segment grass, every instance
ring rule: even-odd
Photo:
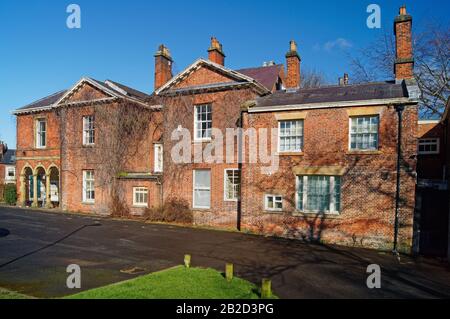
[[[259,298],[259,292],[257,286],[245,280],[235,277],[231,282],[227,282],[221,273],[213,269],[197,268],[186,268],[182,266],[179,266],[169,269],[135,278],[127,281],[117,283],[67,296],[66,298],[75,299],[255,299]]]
[[[15,292],[2,288],[0,288],[0,299],[31,299],[32,297],[19,293]]]

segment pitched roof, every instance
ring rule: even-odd
[[[90,83],[100,89],[115,97],[128,98],[135,100],[142,103],[149,99],[150,95],[129,87],[123,84],[111,80],[107,80],[104,82],[91,78],[84,77],[74,86],[69,90],[65,90],[59,91],[53,94],[31,103],[23,107],[17,109],[12,113],[17,114],[35,111],[45,110],[54,107],[67,97],[74,89],[83,83],[86,82]]]
[[[335,102],[352,102],[372,100],[392,99],[399,98],[409,98],[407,88],[402,84],[397,84],[394,82],[379,82],[342,86],[328,86],[290,91],[285,90],[276,92],[267,96],[256,99],[256,106],[262,108],[276,106],[301,105],[315,107],[315,104],[325,104]]]
[[[62,90],[45,97],[29,104],[25,106],[18,108],[17,110],[35,109],[36,108],[49,107],[51,106],[61,98],[67,91],[68,90]]]
[[[276,83],[277,83],[280,72],[284,65],[280,64],[278,65],[264,66],[260,67],[248,68],[236,70],[238,72],[254,79],[271,91],[272,91]]]
[[[244,74],[227,68],[222,65],[213,62],[209,60],[202,59],[198,59],[193,63],[181,72],[175,76],[155,91],[155,94],[158,95],[164,92],[169,91],[172,86],[181,81],[188,76],[193,72],[203,66],[205,66],[223,74],[224,74],[238,82],[244,83],[245,82],[251,84],[259,93],[264,94],[270,93],[270,90],[268,89],[256,80]],[[220,86],[224,83],[219,83]]]
[[[3,164],[10,165],[14,165],[16,161],[16,150],[12,149],[8,149],[3,155],[2,158],[0,155],[0,163]]]

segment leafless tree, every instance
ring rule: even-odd
[[[306,68],[302,70],[301,88],[312,88],[319,87],[325,84],[326,84],[326,80],[324,74],[321,72],[314,69],[306,69]]]
[[[450,48],[450,29],[447,25],[443,27],[435,23],[431,23],[426,26],[422,32],[418,32],[413,35],[413,44],[415,64],[414,70],[415,78],[422,94],[420,106],[421,115],[428,117],[435,115],[441,115],[443,111],[450,92],[449,74]],[[356,54],[349,55],[350,62],[352,67],[352,76],[353,82],[358,83],[374,81],[380,80],[392,77],[395,58],[395,39],[391,32],[386,32],[369,45],[357,51]]]

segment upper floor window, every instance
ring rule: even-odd
[[[205,104],[203,105],[199,105],[195,106],[194,123],[194,128],[195,140],[211,140],[212,120],[211,104]]]
[[[339,176],[324,176],[313,175],[309,176],[297,176],[297,181],[296,208],[301,211],[320,213],[336,213],[340,211],[340,206],[341,180]]]
[[[36,147],[39,148],[45,148],[46,146],[46,120],[44,119],[37,119],[36,122]]]
[[[225,200],[230,201],[234,201],[238,200],[239,196],[240,180],[240,173],[239,169],[225,169],[224,193],[224,196]]]
[[[421,138],[423,139],[419,139],[418,149],[418,153],[421,154],[439,154],[439,138]]]
[[[378,115],[373,116],[350,117],[350,150],[378,150],[378,139],[379,119]]]
[[[84,171],[83,172],[83,202],[90,203],[94,203],[95,201],[95,186],[94,171],[92,170],[86,170]]]
[[[160,174],[163,170],[163,144],[154,144],[154,172],[159,172]]]
[[[289,120],[285,121],[279,121],[279,152],[301,152],[303,149],[303,120]]]
[[[7,167],[5,171],[5,181],[10,181],[15,179],[15,167]]]
[[[90,115],[92,116],[84,116],[83,119],[83,145],[94,145],[95,141],[94,121],[94,116]]]

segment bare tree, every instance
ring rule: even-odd
[[[302,72],[301,87],[304,88],[311,88],[320,87],[320,86],[325,84],[326,82],[324,74],[322,72],[312,69],[303,69]]]
[[[413,44],[415,64],[414,71],[415,77],[422,95],[421,99],[420,108],[421,114],[427,117],[435,115],[441,115],[443,111],[450,92],[449,73],[450,49],[450,30],[449,26],[443,27],[437,24],[429,24],[424,31],[417,33],[413,35]],[[392,78],[395,59],[395,38],[391,33],[386,32],[369,45],[357,51],[355,55],[349,55],[350,62],[352,67],[352,77],[354,82],[359,83],[382,80],[388,78]]]

